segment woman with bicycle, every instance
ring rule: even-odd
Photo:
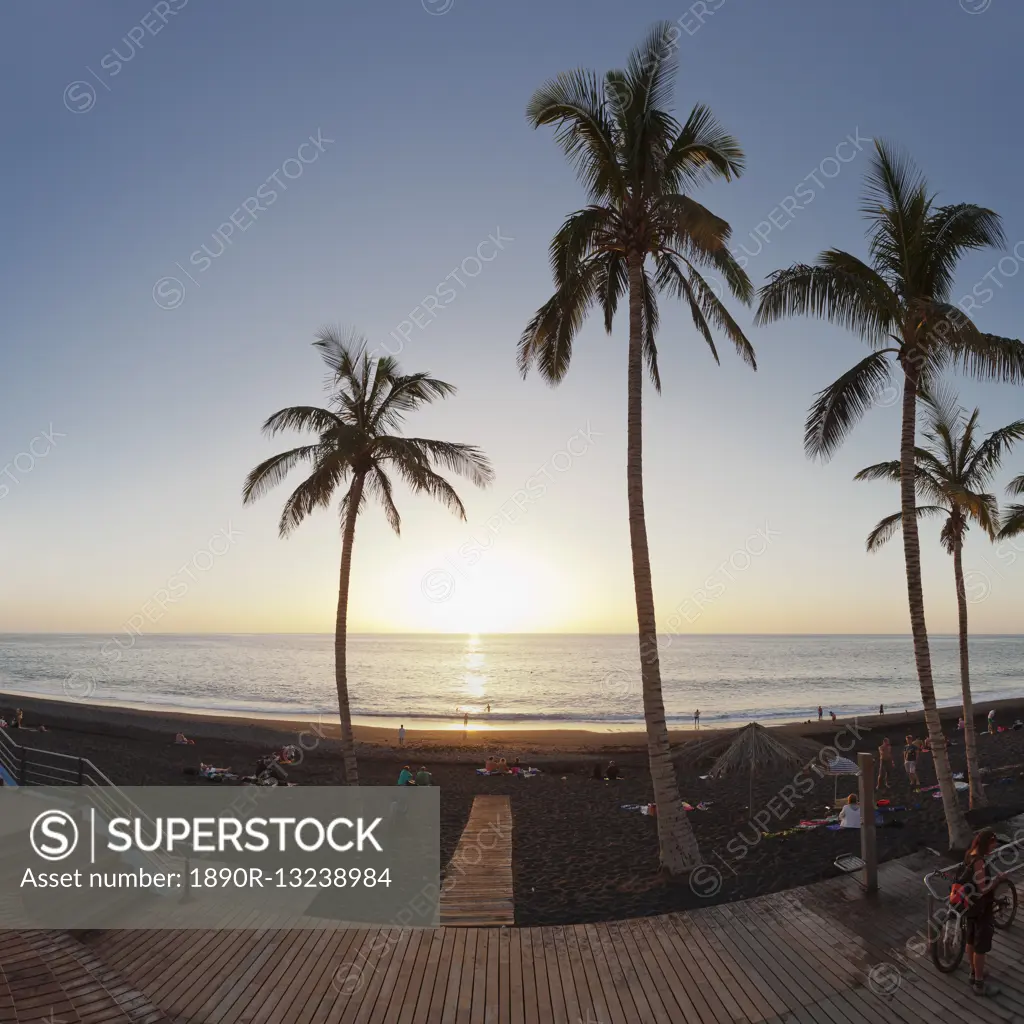
[[[966,950],[970,971],[970,980],[974,994],[982,996],[992,996],[998,993],[998,988],[987,983],[985,979],[986,956],[991,950],[995,924],[994,888],[1008,876],[1001,874],[993,875],[987,860],[999,843],[993,829],[985,828],[976,835],[964,858],[963,866],[957,880],[962,898],[966,904],[965,918],[966,926]]]

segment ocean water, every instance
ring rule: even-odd
[[[476,725],[591,726],[618,730],[643,723],[636,637],[605,635],[351,635],[348,644],[350,692],[354,715],[368,724],[402,721],[409,725],[461,724],[467,712]],[[297,717],[336,715],[332,635],[223,635],[129,636],[0,634],[0,692],[121,705]],[[890,711],[921,707],[909,636],[681,636],[662,637],[661,666],[668,721],[688,724],[699,707],[702,723],[802,721],[815,716],[818,703],[841,716],[876,713],[880,702]],[[980,701],[1024,694],[1024,636],[975,636],[971,640],[973,694]],[[960,688],[956,637],[931,637],[936,692],[941,704],[958,705]]]

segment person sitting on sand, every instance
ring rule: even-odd
[[[180,745],[194,745],[195,741],[188,738],[181,732],[180,732],[175,735],[174,743]]]
[[[503,756],[499,761],[497,767],[499,772],[503,774],[510,774],[510,769],[505,758]]]
[[[618,767],[614,761],[610,761],[606,771],[605,778],[609,781],[613,781],[620,778]]]
[[[398,780],[397,785],[402,786],[415,786],[416,784],[414,777],[409,766],[405,765],[401,770]]]
[[[487,773],[498,771],[498,760],[492,755],[488,755],[484,767]]]
[[[428,772],[425,766],[421,766],[415,777],[415,786],[430,786],[432,783],[432,777],[430,772]]]
[[[517,774],[523,770],[521,765],[520,758],[516,757],[510,766],[510,770],[513,774]]]
[[[839,816],[839,823],[841,828],[855,828],[859,829],[861,826],[861,811],[856,794],[850,794],[845,805],[841,808]]]

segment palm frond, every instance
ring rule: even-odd
[[[1003,512],[997,539],[1009,539],[1024,534],[1024,505],[1014,504],[1006,507]]]
[[[592,257],[578,266],[574,275],[564,283],[531,320],[520,339],[518,350],[518,366],[524,377],[532,366],[536,366],[542,377],[550,383],[557,383],[563,378],[568,369],[572,354],[573,342],[591,306],[602,294],[602,288],[607,282],[607,258]]]
[[[826,389],[818,393],[805,421],[804,450],[810,458],[828,459],[838,448],[853,427],[877,401],[878,396],[890,379],[892,367],[885,352],[875,352],[857,364]]]
[[[768,324],[789,316],[808,315],[839,324],[854,332],[876,348],[888,342],[891,336],[898,304],[890,288],[874,270],[848,253],[832,250],[821,254],[818,265],[798,264],[772,273],[760,292],[760,301],[754,322],[760,325]]]
[[[290,450],[271,457],[261,463],[250,472],[243,486],[243,504],[249,504],[263,496],[286,478],[289,472],[303,461],[315,460],[322,450],[320,445],[307,445]]]
[[[666,158],[664,170],[666,185],[675,192],[687,186],[695,187],[717,178],[728,180],[741,175],[744,169],[745,157],[736,139],[724,131],[710,109],[702,104],[697,104],[692,109],[682,129],[676,137]]]
[[[866,541],[866,550],[870,553],[877,552],[902,526],[902,512],[897,512],[882,519],[869,534]],[[948,510],[940,506],[925,505],[915,507],[916,518],[920,519],[935,515],[949,515]]]
[[[595,198],[623,198],[626,189],[619,162],[614,133],[603,89],[594,71],[576,70],[558,75],[535,92],[527,107],[527,119],[533,128],[550,124],[555,126],[555,140],[569,159],[587,190]]]
[[[994,431],[975,449],[964,469],[964,477],[977,485],[984,485],[998,469],[1005,455],[1010,452],[1016,443],[1024,438],[1024,418]]]

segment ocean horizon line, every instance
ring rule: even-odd
[[[93,630],[89,631],[0,631],[0,637],[107,637],[127,633],[140,639],[158,637],[334,637],[334,631],[149,631],[141,634],[126,630]],[[636,637],[635,632],[591,631],[496,631],[486,632],[464,631],[350,631],[347,637],[609,637]],[[687,633],[659,631],[659,635],[686,638],[730,637],[735,638],[767,637],[776,638],[912,638],[910,632],[826,632],[822,633],[766,632],[697,632]],[[984,638],[1020,638],[1024,633],[971,632],[971,639]],[[929,638],[958,638],[957,632],[929,632]]]

